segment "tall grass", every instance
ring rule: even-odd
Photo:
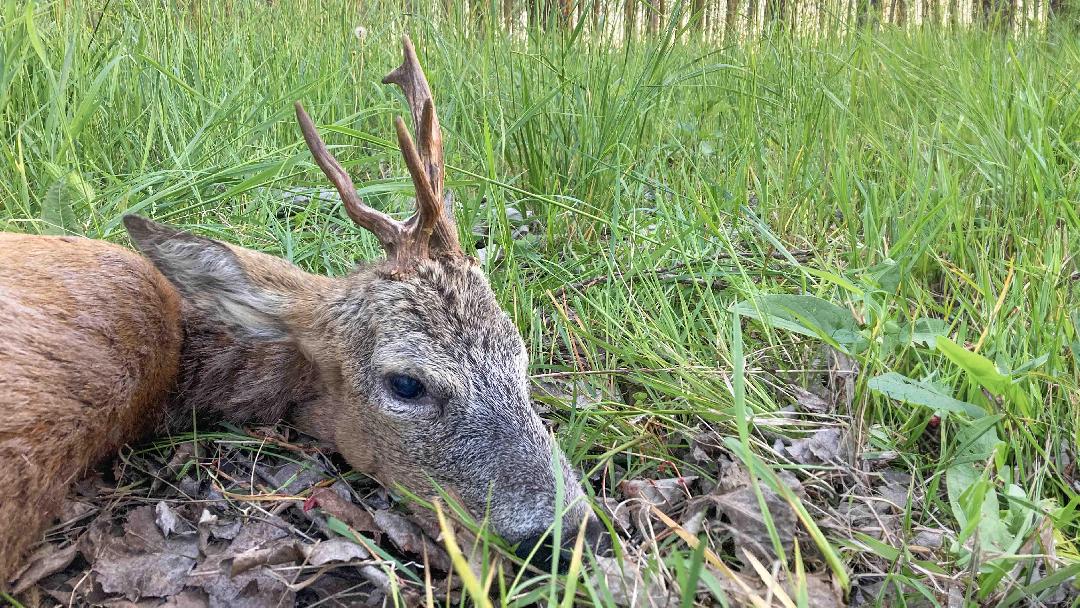
[[[851,312],[868,339],[851,353],[859,366],[853,392],[836,413],[868,451],[889,452],[931,491],[925,504],[908,504],[913,522],[943,522],[963,540],[944,478],[963,452],[964,421],[937,423],[941,411],[888,399],[869,380],[893,371],[1000,417],[990,423],[1004,443],[987,478],[1008,509],[1011,484],[1048,519],[1063,548],[1077,535],[1077,489],[1069,458],[1075,458],[1080,387],[1080,283],[1075,256],[1080,245],[1080,39],[1061,30],[1019,39],[974,30],[888,29],[814,42],[777,33],[726,48],[681,41],[673,32],[624,45],[559,29],[508,40],[491,18],[478,28],[469,14],[401,13],[399,2],[227,2],[201,8],[122,1],[43,3],[5,0],[0,28],[0,229],[28,232],[64,232],[123,241],[120,216],[134,211],[287,258],[313,272],[345,273],[356,258],[378,257],[377,241],[357,231],[334,202],[295,196],[296,188],[323,187],[292,118],[291,101],[302,98],[370,204],[404,213],[411,187],[389,137],[391,116],[402,111],[397,91],[377,83],[399,60],[398,36],[411,32],[432,83],[445,133],[449,174],[462,226],[489,225],[485,263],[498,295],[527,337],[537,374],[588,375],[610,391],[590,408],[559,409],[565,447],[579,466],[598,475],[653,476],[702,425],[739,437],[774,467],[803,469],[771,452],[760,431],[785,432],[772,415],[790,402],[789,381],[820,365],[820,341],[751,321],[734,326],[731,306],[770,294],[812,294]],[[1001,398],[941,350],[900,335],[928,319],[941,320],[937,332],[993,362],[1024,395]],[[923,568],[902,551],[890,576],[906,592],[915,594]],[[876,548],[832,537],[847,565]],[[515,239],[508,207],[535,221],[528,236]],[[664,559],[691,561],[695,552],[670,544]],[[737,400],[731,382],[738,362],[745,394]],[[731,349],[735,329],[745,342],[737,356]]]

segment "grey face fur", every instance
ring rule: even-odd
[[[328,304],[336,321],[327,326],[343,347],[343,403],[355,413],[341,430],[367,438],[368,446],[355,446],[356,451],[372,451],[374,472],[385,482],[430,489],[427,476],[456,494],[477,517],[487,516],[495,530],[513,543],[541,534],[555,518],[556,483],[564,485],[570,508],[565,521],[572,531],[582,519],[586,506],[574,474],[531,406],[527,378],[527,354],[519,332],[498,305],[484,276],[473,263],[459,259],[422,262],[408,279],[386,279],[363,272],[346,281],[348,286],[339,299]],[[420,399],[400,399],[389,384],[395,374],[420,379],[425,393]],[[353,443],[350,438],[338,435],[338,446]]]

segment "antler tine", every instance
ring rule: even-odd
[[[407,100],[416,130],[418,154],[416,158],[426,175],[430,193],[434,203],[427,208],[421,205],[421,187],[415,176],[416,172],[409,166],[416,186],[421,225],[427,225],[430,220],[423,215],[432,211],[438,219],[433,226],[432,249],[445,252],[461,252],[452,209],[444,203],[444,160],[441,131],[430,88],[411,41],[407,35],[402,37],[403,63],[383,79],[383,84],[395,84],[400,87]],[[406,157],[407,165],[411,161]]]
[[[419,226],[419,243],[427,244],[440,216],[442,204],[435,194],[420,156],[403,120],[399,115],[394,121],[396,133],[401,151],[415,186],[418,212],[414,217],[418,218]]]
[[[296,115],[306,143],[313,157],[323,172],[339,192],[348,214],[355,223],[373,233],[387,252],[392,254],[401,239],[403,231],[402,224],[389,216],[366,205],[358,195],[351,179],[335,157],[330,153],[309,116],[298,100],[295,104]]]
[[[412,42],[407,35],[402,37],[403,51],[403,63],[384,78],[382,84],[396,84],[401,88],[409,106],[417,133],[420,155],[423,160],[435,194],[441,202],[443,187],[443,156],[441,130],[434,109],[434,103],[428,83],[416,55]],[[431,121],[426,119],[425,112],[428,103],[432,103]]]

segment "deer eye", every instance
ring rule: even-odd
[[[398,398],[405,400],[412,400],[420,398],[424,394],[425,390],[423,383],[414,377],[402,374],[392,374],[388,376],[388,383],[391,390]]]

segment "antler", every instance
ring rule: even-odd
[[[431,187],[427,192],[440,212],[435,224],[431,245],[433,251],[443,253],[461,253],[452,208],[444,202],[444,161],[441,130],[428,82],[418,60],[411,40],[406,34],[402,37],[403,63],[381,80],[385,84],[395,84],[400,87],[410,108],[419,143],[419,158],[410,159],[406,154],[406,162],[413,177],[419,205],[422,187],[416,176],[422,170],[426,174]],[[402,126],[398,130],[398,136],[404,154],[405,146],[404,139],[411,139]],[[414,166],[416,160],[422,161]]]
[[[296,114],[305,140],[316,162],[340,194],[348,214],[355,223],[373,233],[379,240],[391,263],[390,274],[397,275],[406,274],[419,260],[438,255],[455,255],[461,252],[452,210],[445,205],[443,195],[444,169],[441,133],[430,90],[409,37],[403,36],[404,63],[386,77],[382,82],[398,84],[404,92],[413,117],[419,143],[418,149],[401,117],[395,117],[395,128],[400,148],[416,190],[417,212],[403,223],[363,203],[347,173],[328,149],[299,101],[295,103]]]

